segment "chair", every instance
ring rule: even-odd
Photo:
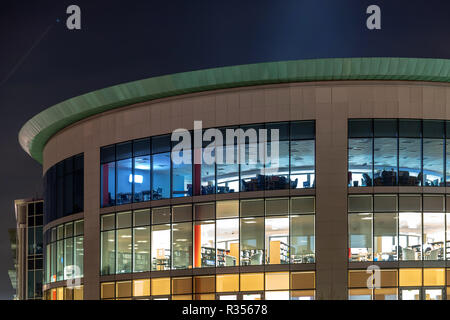
[[[235,257],[228,255],[224,255],[225,266],[234,266],[236,265],[236,261]]]
[[[413,249],[407,248],[402,248],[402,259],[405,260],[415,260],[415,254]]]
[[[372,180],[368,174],[367,173],[363,173],[363,178],[365,186],[372,186]]]
[[[430,251],[428,255],[425,256],[425,259],[428,260],[438,260],[440,250],[441,250],[439,247],[438,249],[434,249]]]
[[[261,252],[259,252],[255,253],[255,254],[251,256],[250,261],[250,265],[262,265],[262,259],[263,257]]]

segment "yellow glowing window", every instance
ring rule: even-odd
[[[294,298],[304,299],[306,300],[308,299],[313,300],[315,297],[315,290],[295,290],[291,291],[291,297]]]
[[[56,289],[52,289],[51,292],[51,296],[50,300],[57,300]]]
[[[217,275],[216,278],[216,284],[217,292],[234,292],[239,291],[239,275],[237,274],[226,274],[224,275]]]
[[[397,288],[380,288],[374,290],[374,300],[396,300],[397,298]]]
[[[73,299],[76,300],[83,300],[84,289],[83,285],[79,286],[74,288]]]
[[[196,294],[195,296],[195,300],[215,300],[215,294],[211,293],[209,294]]]
[[[447,300],[450,300],[450,287],[448,287],[446,288],[447,294]]]
[[[73,300],[73,288],[69,288],[68,287],[64,288],[64,295],[65,299],[63,300]]]
[[[424,286],[444,286],[445,284],[445,269],[443,268],[424,268],[423,270]]]
[[[122,281],[116,283],[116,298],[122,298],[131,297],[132,293],[132,285],[131,281]]]
[[[349,292],[350,299],[351,298],[355,300],[371,300],[372,296],[372,290],[370,289],[350,289]]]
[[[448,269],[446,270],[447,276],[447,284],[449,287],[450,283],[450,269]],[[449,220],[447,221],[450,221],[450,217],[448,218]]]
[[[196,293],[206,293],[215,292],[215,276],[197,276],[199,277],[194,277],[194,289]]]
[[[367,273],[366,270],[352,270],[348,272],[348,284],[349,288],[367,288],[367,282],[369,278],[371,275],[371,273]]]
[[[398,271],[396,270],[380,270],[380,283],[381,287],[397,287],[398,285]]]
[[[240,290],[243,291],[260,291],[264,290],[264,274],[262,273],[241,273],[240,278]]]
[[[192,278],[190,277],[183,277],[181,278],[172,278],[172,294],[176,295],[181,294],[188,294],[192,293]]]
[[[291,275],[291,289],[314,289],[315,287],[315,273],[314,271],[312,272],[292,272]]]
[[[172,300],[192,300],[192,295],[172,295]]]
[[[170,293],[170,278],[154,278],[151,283],[152,295],[169,295]]]
[[[101,299],[110,299],[115,298],[115,286],[114,282],[106,282],[101,284]]]
[[[133,280],[133,296],[137,297],[142,296],[150,296],[151,292],[150,283],[150,279],[141,279],[139,280]]]
[[[402,286],[422,286],[422,269],[416,268],[402,268],[401,270],[400,268],[399,279],[399,285]]]
[[[64,300],[64,287],[61,287],[57,288],[57,294],[56,292],[57,298],[57,300]]]
[[[266,273],[266,290],[288,290],[289,288],[289,272],[275,272],[271,273]]]

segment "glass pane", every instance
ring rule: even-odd
[[[173,165],[173,177],[172,186],[173,190],[172,195],[174,197],[180,197],[191,196],[193,195],[192,174],[192,154],[191,150],[183,150],[185,151],[180,151],[178,156],[183,159],[182,163],[178,164],[174,162]]]
[[[401,289],[401,300],[420,300],[420,290],[418,289]]]
[[[101,233],[101,274],[106,275],[115,274],[115,230],[104,232]]]
[[[372,137],[373,135],[372,124],[372,120],[370,119],[349,119],[348,122],[348,136],[353,138],[368,137]]]
[[[130,178],[133,182],[134,188],[134,202],[148,201],[151,200],[150,188],[151,184],[150,178],[151,176],[150,155],[139,157],[134,158],[134,175]]]
[[[115,162],[109,162],[111,163],[102,164],[101,167],[101,206],[104,207],[111,206],[115,205]]]
[[[239,265],[239,219],[221,219],[216,221],[217,256],[217,262],[216,267],[235,266]]]
[[[423,241],[424,243],[423,248],[423,252],[424,260],[445,260],[444,252],[445,232],[445,213],[433,213],[427,212],[423,214]]]
[[[400,260],[421,260],[422,234],[422,217],[421,213],[409,212],[399,212],[399,252]]]
[[[64,240],[64,279],[69,279],[73,278],[73,274],[74,252],[74,242],[73,244],[74,239],[72,238],[68,238]]]
[[[242,218],[241,221],[241,265],[259,265],[263,264],[264,242],[264,218]]]
[[[206,221],[202,222],[197,222],[194,227],[194,268],[203,267],[208,267],[215,266],[216,259],[215,254],[216,249],[215,246],[215,221]]]
[[[196,195],[201,194],[201,195],[214,194],[215,192],[215,163],[210,163],[203,160],[202,164],[194,164],[195,180],[196,182],[197,175],[201,174],[200,175],[201,182],[200,192],[196,193]],[[208,156],[215,160],[215,152],[214,150]],[[204,153],[206,149],[202,149],[202,156]]]
[[[131,229],[130,228],[126,229],[121,229],[116,231],[117,235],[116,252],[117,252],[116,259],[116,273],[120,274],[121,273],[130,273],[132,270],[132,238]]]
[[[152,224],[169,223],[170,221],[171,212],[170,207],[162,207],[158,208],[153,208],[152,211]]]
[[[126,212],[122,212],[118,213],[117,212],[116,219],[117,217],[116,228],[127,228],[131,227],[132,223],[132,216],[130,211]]]
[[[289,141],[280,141],[276,143],[272,142],[267,142],[265,165],[264,171],[266,180],[266,190],[290,189],[289,170]],[[277,146],[278,143],[278,156],[276,156],[275,149]]]
[[[136,226],[143,226],[150,225],[150,209],[144,209],[142,210],[137,210],[133,212],[134,218],[133,225]]]
[[[173,206],[172,209],[172,220],[173,222],[192,221],[192,205],[182,205],[180,206]]]
[[[290,216],[290,246],[289,250],[290,258],[291,263],[315,263],[315,228],[314,215],[299,215],[297,216]]]
[[[262,199],[253,199],[251,200],[241,200],[241,217],[264,216],[264,211],[265,209],[264,204],[264,200]]]
[[[84,243],[84,238],[83,236],[79,236],[75,238],[74,243],[75,256],[74,257],[74,263],[75,269],[74,274],[76,278],[81,277],[83,277],[84,273],[84,248],[83,241]]]
[[[424,184],[426,186],[444,186],[443,180],[444,152],[444,139],[423,139],[423,162]]]
[[[132,197],[132,184],[133,180],[132,171],[132,158],[128,159],[117,161],[117,190],[116,205],[126,204],[131,203]]]
[[[373,144],[372,146],[373,140],[372,138],[362,138],[358,139],[354,138],[355,139],[349,139],[348,162],[349,174],[348,172],[349,187],[368,186],[372,186],[373,155]]]
[[[172,265],[172,269],[188,269],[192,268],[192,254],[193,250],[192,245],[192,222],[186,223],[180,223],[172,225],[172,248],[173,252]]]
[[[446,183],[447,181],[446,185],[449,186],[450,186],[450,139],[447,139],[446,142]],[[450,131],[450,125],[446,128],[448,128],[447,131]]]
[[[170,197],[170,153],[165,153],[161,154],[157,154],[152,156],[152,184],[152,200],[158,200]]]
[[[289,264],[289,219],[286,215],[285,217],[270,218],[266,218],[265,223],[265,243],[266,253],[265,258],[267,264]]]
[[[242,144],[240,149],[242,159],[240,159],[241,167],[241,191],[257,191],[264,190],[265,184],[265,179],[263,174],[264,168],[264,160],[259,157],[260,151],[265,152],[265,147],[263,143],[246,143],[243,147],[244,152],[242,149]]]
[[[134,242],[133,247],[134,260],[133,261],[133,271],[136,272],[150,271],[150,226],[140,226],[133,229],[134,234],[133,241]]]
[[[283,215],[288,215],[289,213],[289,198],[282,198],[280,199],[266,199],[265,205],[266,207],[266,216]]]
[[[290,178],[291,182],[290,189],[301,188],[315,188],[315,140],[303,140],[301,141],[291,141],[290,163]]]
[[[239,215],[239,201],[237,200],[230,200],[226,201],[217,201],[216,204],[216,214],[218,219],[223,218],[238,217]]]
[[[374,138],[374,186],[392,186],[396,185],[397,175],[397,138]]]
[[[59,281],[64,280],[64,242],[65,241],[61,240],[56,242],[57,246],[56,275],[56,281]]]
[[[422,178],[421,169],[421,139],[411,138],[399,138],[399,185],[404,186],[420,186]]]
[[[103,231],[115,229],[115,214],[108,214],[106,215],[102,215],[101,218],[101,230]]]
[[[349,222],[349,241],[350,253],[349,260],[350,262],[359,261],[372,261],[372,213],[361,213],[359,214],[351,214],[348,216]]]
[[[156,271],[163,270],[170,270],[170,227],[169,223],[164,225],[160,225],[152,226],[152,237],[151,241],[152,245],[151,247],[152,251],[152,270]]]
[[[238,149],[237,145],[225,146],[221,146],[219,145],[215,148],[221,148],[223,155],[223,159],[216,158],[217,164],[217,193],[224,193],[239,192],[239,166],[238,157],[239,159]]]
[[[397,261],[397,240],[398,220],[397,213],[374,213],[374,261]]]
[[[205,203],[203,204],[195,204],[194,209],[194,219],[196,220],[200,220],[215,219],[215,204],[213,203]]]

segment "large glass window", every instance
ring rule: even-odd
[[[267,142],[265,150],[265,169],[264,171],[266,179],[266,190],[290,189],[289,170],[290,159],[289,154],[289,138],[290,140],[289,131],[289,123],[285,122],[284,123],[266,124],[267,136]],[[277,131],[272,130],[278,130],[278,136],[278,140],[272,139],[272,133]],[[278,152],[278,155],[275,153]]]
[[[276,217],[266,217],[265,222],[265,243],[266,253],[265,258],[267,264],[289,264],[289,218],[285,216]]]
[[[171,236],[170,231],[170,224],[164,224],[162,225],[156,225],[152,226],[152,237],[151,241],[152,245],[152,270],[157,271],[170,269],[170,262],[171,254],[170,247],[171,249],[170,240]]]
[[[173,189],[172,193],[172,197],[180,197],[191,196],[193,195],[192,174],[192,154],[191,150],[185,150],[179,152],[179,157],[189,159],[182,163],[178,164],[173,163],[172,187]]]
[[[217,193],[224,193],[239,192],[239,153],[238,140],[229,138],[230,144],[226,144],[227,139],[227,135],[233,138],[233,133],[236,128],[223,128],[221,130],[224,140],[222,143],[217,142],[216,145],[217,150],[221,149],[222,153],[222,158],[218,158],[219,152],[216,156],[217,166],[216,164],[217,176]],[[233,144],[230,142],[233,141]]]
[[[239,265],[239,219],[235,218],[229,219],[218,219],[216,222],[216,233],[217,251],[216,260],[217,258],[216,266],[219,267],[231,266],[235,266]]]
[[[350,249],[349,258],[351,262],[356,261],[372,261],[372,220],[373,218],[371,213],[355,213],[349,215],[349,245]]]
[[[170,158],[170,153],[169,152],[165,153],[152,155],[152,172],[153,176],[152,181],[153,181],[152,192],[152,200],[158,200],[170,197],[170,180],[170,165],[171,167]]]
[[[446,164],[448,151],[447,140],[450,136],[446,127],[447,122],[438,120],[388,119],[351,119],[348,124],[349,131],[348,135],[349,155],[348,159],[349,177],[349,186],[353,187],[362,186],[367,186],[371,180],[370,173],[373,169],[373,186],[391,186],[395,185],[406,186],[418,186],[437,187],[446,185],[445,178],[450,172]],[[373,148],[373,162],[372,158],[371,148]],[[372,143],[372,134],[374,138]]]
[[[172,225],[172,269],[188,269],[192,268],[192,254],[193,250],[192,245],[192,224],[190,221],[185,223],[177,223]]]
[[[205,220],[207,221],[196,222],[194,228],[194,267],[208,267],[215,266],[216,257],[215,256],[216,247],[215,244],[215,222],[212,220]]]
[[[240,240],[241,250],[241,257],[240,259],[241,265],[260,265],[264,263],[264,217],[258,217],[256,218],[241,218],[241,236]]]
[[[261,159],[260,154],[265,154],[265,142],[258,140],[258,131],[264,127],[262,126],[246,126],[241,129],[250,136],[244,138],[239,145],[241,177],[241,191],[255,191],[264,190],[265,185],[264,168],[264,159]]]
[[[422,260],[422,214],[419,212],[399,212],[399,254],[402,260],[408,261],[411,260]]]

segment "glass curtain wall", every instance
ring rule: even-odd
[[[438,187],[446,186],[448,181],[447,177],[448,169],[446,156],[448,152],[446,136],[450,131],[448,121],[438,120],[389,119],[351,119],[348,123],[348,187],[375,186],[415,186]]]
[[[226,200],[214,202],[171,206],[107,214],[101,215],[101,274],[105,275],[136,272],[231,266],[247,265],[315,263],[315,229],[314,225],[315,209],[314,197],[278,198],[238,200]]]
[[[223,139],[212,138],[208,141],[204,141],[201,149],[180,151],[179,155],[189,159],[188,163],[174,164],[171,160],[171,152],[173,145],[170,135],[166,135],[140,139],[103,147],[100,151],[100,162],[101,182],[100,199],[101,207],[105,207],[146,201],[188,196],[249,191],[306,188],[315,188],[315,121],[296,121],[220,128]],[[193,156],[204,158],[204,152],[210,144],[216,147],[212,151],[208,149],[216,163],[192,164]],[[49,175],[47,181],[53,178],[59,182],[57,169],[54,176]],[[274,130],[278,130],[278,140],[273,136]],[[227,134],[232,142],[227,145]],[[239,141],[241,134],[243,138]]]

